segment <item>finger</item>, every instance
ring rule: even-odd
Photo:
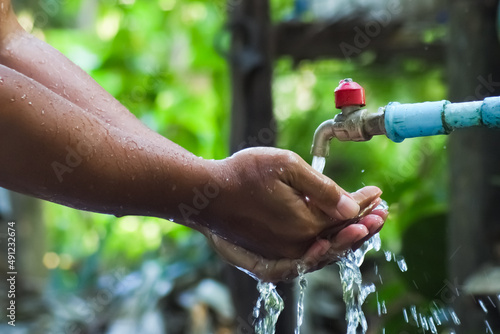
[[[353,245],[362,240],[369,235],[369,231],[365,225],[361,224],[353,224],[348,226],[342,230],[336,235],[332,238],[331,243],[331,247],[327,254],[332,260],[336,260],[340,256],[344,254],[347,251],[351,249]]]
[[[372,211],[371,214],[374,214],[379,216],[385,221],[387,218],[389,213],[388,212],[386,209],[376,209]]]
[[[357,202],[361,209],[361,210],[368,206],[373,202],[379,199],[382,193],[382,192],[378,187],[372,186],[367,186],[353,193],[351,193],[352,198]]]
[[[377,214],[369,214],[360,220],[359,223],[365,226],[369,232],[370,236],[376,233],[381,229],[384,224],[384,218],[380,216]]]
[[[307,163],[303,162],[301,167],[294,171],[290,185],[291,186],[309,198],[309,200],[317,206],[328,215],[333,218],[343,220],[355,217],[359,212],[360,208],[357,202],[352,198],[350,194],[345,191],[332,180],[324,175],[311,168]]]

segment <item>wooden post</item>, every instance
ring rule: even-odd
[[[273,64],[271,24],[268,0],[228,0],[229,25],[232,35],[232,43],[229,58],[231,68],[232,86],[232,111],[230,149],[232,153],[247,147],[258,146],[274,146],[276,131],[273,117],[272,90],[271,92]],[[237,333],[253,333],[253,308],[257,299],[256,281],[240,271],[231,267],[227,271],[227,281],[230,285],[237,312]],[[293,333],[295,325],[295,301],[293,293],[293,284],[279,284],[277,288],[285,302],[285,308],[279,319],[276,330],[277,334]]]
[[[461,131],[451,135],[449,140],[451,197],[449,221],[449,237],[450,281],[460,289],[467,279],[487,264],[500,265],[500,224],[498,211],[500,194],[500,131],[479,128]],[[454,102],[469,100],[481,100],[488,96],[500,96],[500,45],[495,26],[498,0],[462,0],[450,2],[450,41],[448,51],[449,98]],[[478,332],[485,329],[485,319],[489,321],[494,331],[499,329],[498,313],[486,315],[469,296],[460,296],[453,305],[463,324],[456,327],[457,333]]]
[[[230,17],[229,25],[232,33],[232,44],[230,56],[232,83],[231,153],[246,147],[259,146],[274,146],[274,130],[270,139],[266,129],[274,129],[272,125],[273,111],[271,87],[272,81],[271,27],[268,0],[229,0],[228,8]]]

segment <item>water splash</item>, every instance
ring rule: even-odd
[[[375,291],[375,284],[363,285],[360,267],[364,260],[366,253],[372,249],[380,250],[381,243],[379,234],[376,234],[355,251],[348,251],[338,262],[340,276],[342,284],[343,298],[346,305],[346,320],[348,324],[347,330],[347,334],[355,334],[360,325],[364,334],[366,332],[368,325],[363,311],[362,306],[367,296]]]
[[[254,318],[256,319],[255,326],[255,334],[274,334],[276,323],[280,314],[284,307],[284,304],[282,299],[278,293],[274,284],[258,281],[257,288],[260,294],[253,311]]]

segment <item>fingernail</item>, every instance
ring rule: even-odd
[[[349,219],[354,217],[359,213],[360,209],[359,205],[352,199],[345,195],[342,195],[337,205],[337,209],[343,219]]]

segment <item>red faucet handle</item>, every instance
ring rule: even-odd
[[[365,99],[365,92],[362,86],[348,78],[340,81],[339,86],[334,90],[335,98],[336,108],[340,109],[346,106],[356,106],[354,105],[362,106],[366,106]]]

